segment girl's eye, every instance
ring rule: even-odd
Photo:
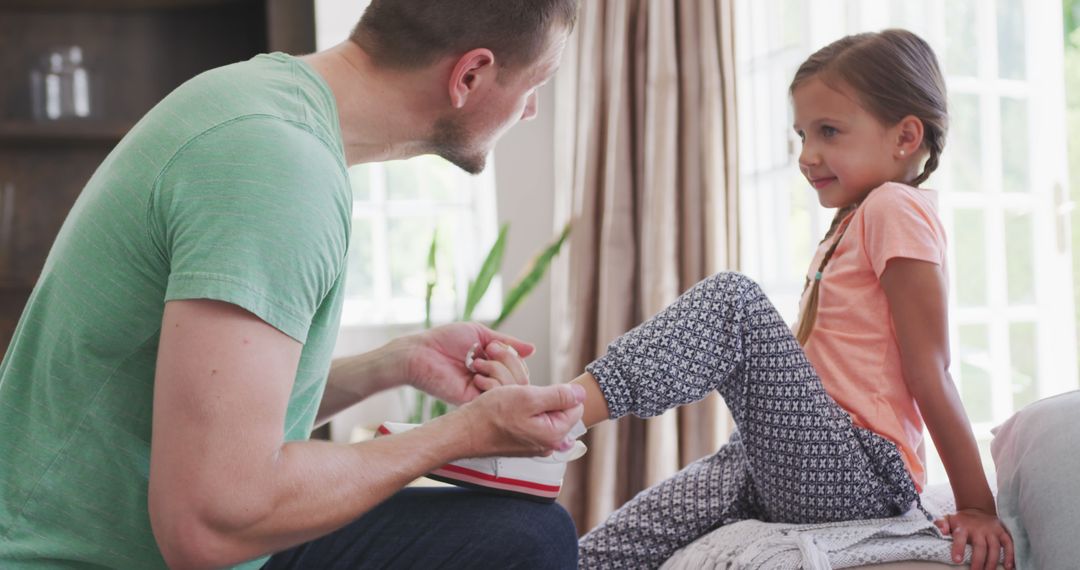
[[[821,126],[821,132],[822,136],[827,139],[832,137],[836,135],[839,131],[833,127],[827,126]]]

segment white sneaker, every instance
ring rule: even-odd
[[[473,488],[545,502],[553,502],[559,495],[567,462],[580,458],[588,450],[583,442],[577,441],[569,451],[555,453],[547,457],[495,457],[462,459],[443,466],[426,475],[431,479],[463,487]],[[379,428],[375,436],[401,433],[416,427],[420,424],[385,422]],[[585,433],[584,425],[579,421],[568,435],[575,438]]]

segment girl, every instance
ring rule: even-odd
[[[802,523],[896,516],[916,505],[925,477],[921,435],[924,420],[945,464],[958,510],[935,523],[954,539],[953,556],[960,563],[966,544],[972,547],[972,568],[995,568],[1004,548],[1006,568],[1013,567],[1012,543],[996,512],[969,423],[947,370],[949,363],[944,235],[931,191],[917,188],[937,168],[947,129],[945,85],[934,53],[922,39],[905,30],[846,36],[812,55],[799,69],[791,85],[795,130],[804,143],[798,163],[824,206],[839,210],[811,265],[796,334],[789,329],[755,283],[737,273],[721,273],[700,282],[664,311],[613,342],[576,382],[586,388],[585,425],[625,415],[651,416],[719,390],[739,429],[726,446],[631,500],[580,541],[581,568],[658,568],[677,549],[721,525],[745,519]]]

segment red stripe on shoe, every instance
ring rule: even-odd
[[[451,464],[447,464],[440,469],[454,473],[458,473],[490,482],[505,484],[541,491],[559,493],[561,486],[546,485],[534,482],[496,476]]]
[[[558,497],[559,491],[538,490],[494,481],[486,480],[463,473],[453,472],[440,468],[431,472],[428,477],[439,481],[472,488],[478,488],[525,497],[538,498],[547,501],[553,501]]]
[[[448,464],[434,471],[442,476],[452,478],[456,475],[467,477],[469,483],[482,486],[486,483],[495,488],[506,490],[520,489],[520,492],[543,497],[557,497],[561,490],[561,485],[547,485],[529,481],[497,476],[452,464]],[[380,425],[377,430],[380,435],[392,435],[391,431],[384,425]]]

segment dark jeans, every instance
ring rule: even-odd
[[[457,488],[409,488],[401,491],[360,518],[329,535],[276,554],[264,565],[263,570],[306,569],[324,570],[365,569],[424,569],[449,568],[474,569],[573,569],[577,567],[578,544],[575,527],[567,512],[558,504],[545,504]]]

